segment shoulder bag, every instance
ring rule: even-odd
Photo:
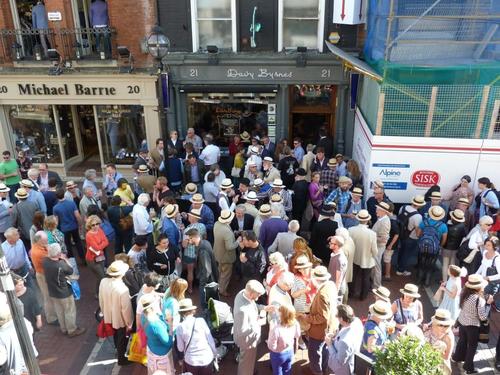
[[[178,359],[180,360],[184,360],[184,356],[188,349],[192,340],[193,336],[197,318],[194,318],[193,326],[189,340],[183,351],[177,351],[178,355],[179,355]],[[183,365],[184,371],[187,371],[185,367]]]
[[[485,320],[485,321],[480,320],[479,335],[479,340],[477,340],[481,343],[488,344],[489,342],[489,333],[490,331],[489,320]],[[479,296],[476,301],[476,310],[478,314],[478,318],[479,316],[478,306],[479,304]]]
[[[123,210],[121,207],[119,208],[120,212],[119,226],[122,231],[126,231],[130,230],[133,226],[133,220],[132,216],[128,215],[124,215]]]

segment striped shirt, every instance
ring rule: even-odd
[[[460,313],[458,318],[458,322],[464,326],[473,326],[480,327],[480,321],[484,321],[487,320],[488,316],[485,299],[481,297],[476,293],[469,296],[464,302]]]

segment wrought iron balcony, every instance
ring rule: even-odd
[[[6,63],[25,60],[32,61],[38,61],[49,60],[48,49],[56,49],[63,60],[78,60],[82,59],[91,60],[109,60],[116,57],[116,47],[115,43],[116,31],[114,28],[107,27],[103,28],[84,28],[62,29],[6,29],[0,30],[0,63]]]

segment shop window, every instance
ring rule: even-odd
[[[141,106],[100,105],[96,106],[99,123],[102,147],[104,159],[104,163],[127,164],[133,164],[141,147],[146,141],[146,136],[143,107]]]
[[[200,49],[205,51],[207,46],[212,45],[216,46],[220,49],[224,49],[236,51],[236,15],[235,17],[236,0],[191,0],[193,35],[193,52],[197,52]]]
[[[34,163],[46,162],[55,163],[62,163],[55,120],[54,119],[53,109],[51,105],[16,105],[9,108],[9,117],[12,128],[16,151],[24,150]],[[63,137],[62,141],[64,146],[65,141]]]
[[[227,146],[234,135],[239,135],[245,131],[251,134],[256,134],[260,136],[267,134],[268,118],[268,109],[269,101],[259,99],[268,95],[273,98],[274,93],[266,94],[258,94],[246,93],[236,94],[223,93],[219,94],[188,94],[188,125],[195,128],[197,134],[203,135],[209,133],[213,135],[215,139],[215,143],[220,146]]]
[[[318,50],[322,52],[323,48],[324,20],[324,14],[325,0],[279,0],[279,21],[278,44],[278,50],[287,49],[295,49],[298,47],[305,47]]]
[[[78,151],[77,144],[75,136],[75,126],[71,106],[57,106],[57,113],[59,117],[59,123],[61,136],[63,144],[64,154],[66,160],[67,160],[78,155]]]

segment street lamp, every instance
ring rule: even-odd
[[[147,46],[149,54],[158,61],[157,72],[161,73],[163,69],[162,59],[168,54],[170,46],[170,41],[163,31],[160,26],[154,26],[151,33],[147,39]]]

